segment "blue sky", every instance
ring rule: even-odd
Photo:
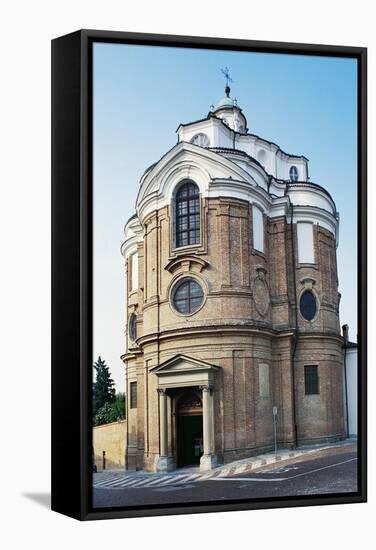
[[[148,166],[157,160],[176,143],[175,131],[179,123],[191,122],[206,116],[211,104],[216,104],[224,94],[224,79],[220,69],[228,66],[233,79],[231,96],[236,98],[247,119],[249,131],[276,143],[288,153],[305,155],[309,160],[310,180],[327,188],[335,200],[340,216],[340,242],[338,250],[338,266],[341,300],[341,324],[349,323],[351,340],[357,340],[357,181],[356,152],[357,104],[356,61],[351,59],[189,49],[98,43],[94,47],[94,358],[100,355],[105,358],[120,391],[124,391],[123,366],[119,356],[124,352],[125,293],[124,262],[120,253],[124,224],[133,213],[141,175]]]

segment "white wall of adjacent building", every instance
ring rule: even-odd
[[[347,394],[347,403],[348,425],[348,432],[350,436],[357,436],[358,418],[358,378],[357,374],[358,362],[358,351],[356,346],[351,348],[347,348],[346,353],[346,374]],[[346,399],[346,390],[345,392],[345,401]]]

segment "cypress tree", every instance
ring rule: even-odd
[[[100,408],[106,403],[112,403],[115,399],[115,384],[111,376],[109,369],[104,360],[99,356],[97,361],[94,364],[94,368],[96,372],[96,379],[93,385],[93,418]]]

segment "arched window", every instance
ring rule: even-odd
[[[199,134],[195,134],[191,140],[191,143],[195,145],[197,145],[201,147],[209,147],[210,144],[209,139],[207,135],[203,133],[197,133]]]
[[[181,247],[196,244],[200,242],[200,202],[199,189],[195,183],[189,181],[183,184],[178,190],[175,197],[175,247]]]
[[[298,170],[296,166],[291,166],[289,173],[290,179],[292,181],[298,181],[299,175]]]
[[[137,317],[135,313],[134,312],[130,315],[128,325],[128,333],[130,340],[134,341],[136,339],[137,335],[137,324],[136,326]]]

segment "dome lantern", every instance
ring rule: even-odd
[[[225,95],[217,104],[211,112],[217,117],[221,119],[229,128],[243,134],[247,133],[247,123],[246,119],[237,103],[237,100],[230,97],[231,89],[228,82],[232,82],[232,78],[229,75],[229,70],[227,67],[221,70],[225,77],[226,78]]]

